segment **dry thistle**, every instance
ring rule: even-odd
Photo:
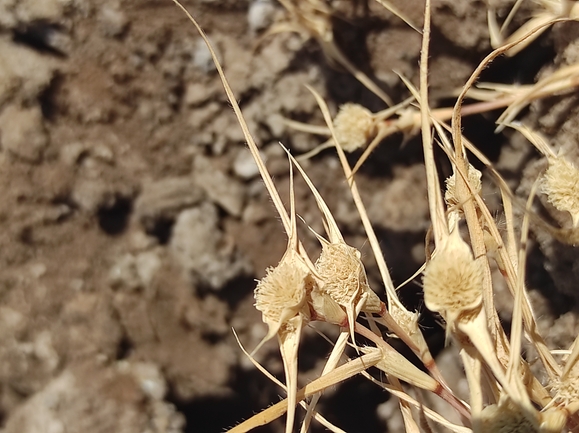
[[[536,433],[540,432],[538,420],[534,419],[531,415],[527,414],[517,405],[508,398],[502,398],[498,404],[493,404],[488,406],[483,409],[480,415],[480,425],[482,433]]]
[[[310,320],[310,308],[307,299],[308,293],[312,291],[315,285],[315,281],[310,275],[308,268],[298,253],[298,244],[295,226],[295,215],[293,211],[293,187],[291,187],[292,206],[292,231],[289,235],[287,250],[277,267],[268,269],[266,275],[257,285],[255,291],[256,308],[262,312],[262,319],[268,326],[268,333],[254,351],[254,353],[267,341],[277,334],[285,372],[288,397],[288,408],[286,426],[286,433],[292,433],[297,401],[297,380],[298,368],[297,361],[299,345],[302,329]]]
[[[576,412],[576,407],[579,401],[579,371],[572,372],[573,373],[553,382],[550,386],[555,395],[554,400],[560,403],[564,406],[574,405]]]
[[[358,104],[350,103],[346,103],[341,106],[338,113],[334,119],[334,126],[337,139],[342,148],[347,152],[352,152],[357,149],[361,148],[366,145],[368,141],[375,133],[375,124],[373,114],[366,108]]]
[[[392,316],[387,315],[384,306],[370,289],[358,250],[345,244],[329,210],[315,189],[311,188],[324,217],[328,241],[321,239],[323,251],[314,268],[297,239],[293,196],[289,219],[247,129],[235,100],[219,66],[226,90],[248,140],[289,237],[288,248],[278,266],[269,269],[255,290],[256,305],[269,329],[265,341],[278,335],[286,376],[288,399],[270,407],[232,430],[238,432],[263,424],[288,411],[287,433],[292,430],[296,403],[374,365],[386,371],[391,379],[398,377],[415,387],[428,389],[454,405],[468,423],[471,414],[485,426],[483,432],[558,431],[577,404],[574,388],[578,376],[569,362],[554,389],[554,407],[539,413],[529,402],[529,393],[537,405],[546,407],[539,384],[532,387],[520,371],[520,342],[501,343],[502,334],[491,334],[488,329],[495,324],[487,309],[493,310],[492,291],[487,297],[486,284],[484,245],[471,229],[470,241],[477,260],[467,243],[461,239],[457,228],[448,229],[432,153],[429,111],[426,85],[430,4],[427,0],[421,79],[421,112],[427,164],[432,217],[437,249],[434,257],[426,266],[424,281],[425,300],[428,308],[441,313],[448,323],[447,333],[453,334],[467,356],[463,356],[471,390],[471,408],[467,407],[445,388],[426,357],[427,345],[421,346],[415,313],[410,313],[399,304],[380,251],[358,194],[356,185],[340,144],[338,119],[331,121],[327,107],[322,110],[357,206],[368,233],[387,290]],[[301,330],[309,321],[320,319],[349,327],[351,335],[355,331],[373,342],[377,347],[361,349],[365,354],[338,367],[349,334],[344,329],[321,377],[297,391],[297,350]],[[459,205],[463,210],[470,228],[486,222],[501,246],[500,236],[479,195],[480,176],[472,175],[461,148],[460,117],[467,113],[457,104],[453,117],[458,171],[463,175],[448,182],[448,188],[460,190],[446,201],[451,206]],[[392,331],[403,336],[409,347],[418,352],[434,378],[412,366],[409,361],[387,346],[374,325],[371,331],[355,321],[359,311],[379,312]],[[362,128],[357,131],[357,143],[367,140],[372,132],[380,139],[387,131],[406,130],[401,125],[416,125],[413,112],[395,126],[382,121],[386,119],[358,107],[362,120],[358,123],[353,115],[344,117],[351,129],[368,123],[368,117],[376,131]],[[515,302],[520,308],[513,313],[513,335],[521,337],[524,269],[524,261],[515,262],[516,255],[507,256],[501,247],[502,259],[511,287],[516,285]],[[410,401],[395,379],[390,389]],[[299,5],[317,5],[318,1],[297,2],[283,1]],[[417,424],[407,423],[407,431],[418,431]],[[308,415],[315,416],[315,402],[308,407]],[[499,384],[494,383],[486,367],[490,368]],[[313,28],[315,13],[327,14],[325,9],[311,14]],[[470,430],[456,425],[454,431],[466,432]],[[482,402],[497,402],[483,410]],[[423,413],[428,414],[430,410],[417,403]],[[503,371],[511,348],[506,376]],[[579,358],[579,349],[573,349],[574,359]],[[534,323],[530,315],[524,322]],[[328,36],[319,31],[317,38]],[[385,319],[400,323],[393,326]],[[473,84],[471,79],[465,89]],[[304,422],[304,432],[309,424]]]
[[[354,323],[360,311],[371,313],[380,313],[385,307],[378,297],[369,287],[360,252],[356,249],[346,244],[335,220],[327,205],[299,163],[288,153],[290,158],[298,169],[312,192],[325,221],[325,225],[330,241],[325,240],[322,236],[315,234],[322,245],[322,252],[316,263],[315,268],[316,277],[320,279],[319,290],[312,290],[313,308],[320,317],[333,317],[340,318],[339,312],[335,311],[336,304],[345,310],[352,340],[355,345],[354,330]],[[321,305],[320,300],[324,300],[324,309],[318,313],[315,307]],[[327,320],[334,323],[335,321]]]
[[[366,273],[358,250],[348,245],[341,239],[334,243],[322,242],[323,247],[322,252],[316,263],[316,269],[323,283],[320,290],[326,294],[337,304],[345,309],[351,334],[352,342],[355,343],[354,332],[354,323],[360,311],[371,313],[379,313],[383,310],[384,305],[368,285]]]
[[[560,432],[565,425],[567,419],[565,413],[555,408],[548,409],[540,413],[536,409],[526,410],[518,404],[507,397],[503,395],[497,404],[493,404],[488,406],[483,409],[480,415],[479,424],[481,433],[555,433]]]
[[[306,286],[313,281],[304,267],[294,261],[283,260],[275,267],[271,267],[266,270],[266,276],[258,282],[255,291],[255,306],[262,314],[263,321],[268,325],[268,333],[264,340],[272,338],[276,333],[284,328],[292,328],[291,319],[299,315],[309,321],[309,309],[306,304]]]
[[[542,192],[546,194],[548,202],[560,211],[569,212],[572,218],[574,229],[579,225],[579,170],[570,162],[563,157],[549,158],[549,166],[542,179]]]
[[[422,338],[414,338],[421,335],[420,331],[418,326],[419,316],[418,312],[412,312],[408,310],[402,306],[398,303],[393,303],[390,305],[389,312],[394,320],[412,340],[416,343],[422,343]]]
[[[455,168],[455,172],[450,177],[445,180],[446,190],[444,198],[449,210],[448,219],[449,228],[451,231],[455,229],[458,223],[464,215],[462,206],[464,203],[459,200],[456,188],[456,180],[457,172]],[[478,194],[481,190],[481,181],[482,173],[469,163],[468,166],[468,182],[473,194]]]
[[[579,364],[575,363],[574,365],[564,371],[560,378],[558,378],[549,385],[554,395],[554,402],[562,405],[569,414],[573,414],[579,410]]]
[[[445,319],[447,323],[447,331],[453,329],[456,322],[461,316],[470,314],[481,306],[482,300],[483,269],[478,261],[474,259],[471,249],[462,239],[456,228],[447,239],[431,261],[426,266],[423,280],[425,305],[430,310],[440,313]]]
[[[316,263],[316,268],[324,284],[321,290],[329,295],[340,305],[344,306],[357,304],[363,294],[366,298],[361,310],[369,312],[378,313],[382,310],[382,304],[379,298],[369,287],[364,267],[362,263],[360,253],[357,249],[342,242],[337,243],[330,243],[324,244],[322,252]]]

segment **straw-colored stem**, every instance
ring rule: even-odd
[[[428,103],[428,62],[430,35],[430,13],[431,7],[430,0],[426,0],[425,6],[421,56],[420,61],[420,106],[422,139],[427,181],[429,206],[434,235],[435,245],[439,246],[443,240],[448,236],[448,227],[446,222],[445,213],[439,186],[438,176],[434,159],[434,154],[430,124],[430,111]]]
[[[373,351],[352,360],[321,377],[311,382],[307,385],[296,392],[296,401],[301,401],[309,397],[341,382],[377,364],[382,358],[380,351]],[[284,399],[234,427],[227,432],[230,433],[244,433],[249,431],[254,428],[267,424],[283,415],[287,411],[288,405],[288,400]]]
[[[470,412],[463,402],[456,397],[452,392],[437,381],[419,370],[397,352],[380,337],[359,323],[355,323],[355,331],[359,334],[369,339],[386,354],[399,361],[390,363],[390,369],[384,371],[406,382],[418,387],[434,393],[449,403],[452,407],[456,409],[460,415],[470,420]]]

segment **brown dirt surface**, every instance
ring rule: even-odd
[[[257,172],[208,53],[194,27],[170,0],[7,0],[0,3],[0,405],[1,433],[72,432],[215,432],[231,426],[277,400],[282,391],[268,381],[244,357],[232,333],[233,327],[247,349],[253,349],[267,331],[253,305],[254,280],[279,261],[287,240]],[[313,86],[325,97],[334,113],[343,102],[358,102],[375,111],[385,105],[340,67],[328,62],[318,44],[292,32],[261,37],[271,22],[284,16],[280,4],[263,0],[183,1],[209,35],[282,196],[287,200],[289,181],[287,157],[277,143],[281,141],[297,155],[312,149],[324,140],[286,127],[283,117],[322,125],[322,117],[305,84]],[[378,147],[357,178],[396,285],[414,273],[424,260],[424,241],[429,222],[420,140],[396,135]],[[421,36],[373,1],[366,11],[361,2],[336,2],[343,16],[334,20],[335,37],[347,56],[398,101],[409,96],[393,69],[417,83]],[[447,103],[490,49],[484,2],[440,0],[434,2],[430,83],[435,105]],[[531,251],[529,281],[553,345],[568,345],[579,327],[576,316],[578,253],[538,234]],[[481,79],[530,84],[542,70],[577,61],[577,24],[558,25],[515,59],[499,59]],[[327,150],[303,165],[331,208],[349,243],[363,250],[370,280],[379,292],[379,277],[336,157]],[[465,135],[488,154],[509,180],[523,179],[519,192],[528,191],[537,155],[508,131],[499,136],[492,133],[497,113],[465,119]],[[375,408],[389,397],[368,383],[354,380],[327,394],[319,409],[348,432],[385,431],[387,423]],[[567,142],[577,158],[577,98],[573,96],[534,104],[525,115],[556,141]],[[311,331],[302,343],[301,379],[313,378],[331,348]],[[316,205],[303,181],[296,181],[297,212],[318,232],[324,231]],[[256,358],[281,378],[283,370],[276,344],[267,344]],[[393,1],[420,27],[423,1]],[[417,286],[409,286],[400,296],[411,308],[424,310]],[[434,346],[441,348],[443,333],[427,313],[423,320]],[[304,240],[309,250],[319,249],[313,236]],[[275,423],[258,431],[277,432],[282,424]],[[353,392],[372,402],[348,401]]]

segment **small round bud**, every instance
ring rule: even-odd
[[[478,307],[482,302],[483,269],[480,263],[474,259],[470,248],[461,238],[458,230],[454,230],[433,258],[427,265],[424,272],[423,285],[425,305],[429,310],[441,313],[449,325],[450,325],[464,313],[470,312]]]
[[[542,192],[546,194],[548,202],[552,204],[557,209],[561,211],[570,213],[573,221],[573,226],[577,227],[579,223],[579,171],[572,163],[561,157],[550,159],[549,166],[542,179]]]
[[[334,126],[337,140],[344,151],[351,152],[366,145],[369,139],[374,134],[374,120],[371,112],[360,105],[352,103],[346,103],[340,107],[339,111],[334,120]]]
[[[535,420],[529,419],[531,415],[526,415],[521,408],[509,400],[502,400],[497,404],[493,404],[486,407],[482,410],[480,422],[482,427],[481,431],[485,433],[539,433],[539,428],[538,424]]]

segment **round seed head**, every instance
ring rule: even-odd
[[[456,195],[456,173],[446,179],[445,184],[446,184],[445,201],[449,207],[454,207],[459,205],[459,201]],[[481,190],[481,181],[482,173],[470,164],[469,163],[468,170],[468,180],[471,187],[474,193],[479,193]]]
[[[483,409],[481,413],[481,431],[485,433],[539,433],[539,427],[537,422],[533,420],[523,412],[520,407],[509,401],[500,401],[499,404],[490,405]]]
[[[322,290],[327,293],[340,305],[345,306],[357,301],[364,291],[371,291],[368,285],[366,274],[360,258],[360,252],[356,249],[344,243],[331,243],[323,246],[322,252],[316,263],[316,268],[320,277],[324,283]]]
[[[425,305],[429,310],[441,313],[449,324],[453,322],[460,316],[477,308],[482,301],[483,268],[479,261],[474,260],[470,247],[462,239],[456,229],[451,234],[434,257],[427,265],[424,273],[423,286]]]
[[[263,321],[271,327],[280,327],[290,319],[300,313],[305,303],[306,297],[306,286],[309,280],[308,273],[303,267],[288,261],[283,261],[276,267],[267,269],[265,277],[259,281],[256,287],[254,295],[256,300],[255,307],[262,312]]]
[[[549,162],[549,166],[542,179],[542,192],[546,194],[548,202],[552,204],[558,210],[570,213],[573,221],[573,226],[577,227],[579,223],[579,170],[570,162],[563,158],[552,158]]]
[[[351,103],[346,103],[340,107],[339,111],[334,120],[334,126],[337,140],[344,151],[351,152],[364,146],[374,131],[374,121],[371,112],[360,105]]]
[[[573,402],[579,401],[579,364],[576,364],[567,375],[554,381],[550,384],[550,388],[554,394],[555,400],[566,406]]]

